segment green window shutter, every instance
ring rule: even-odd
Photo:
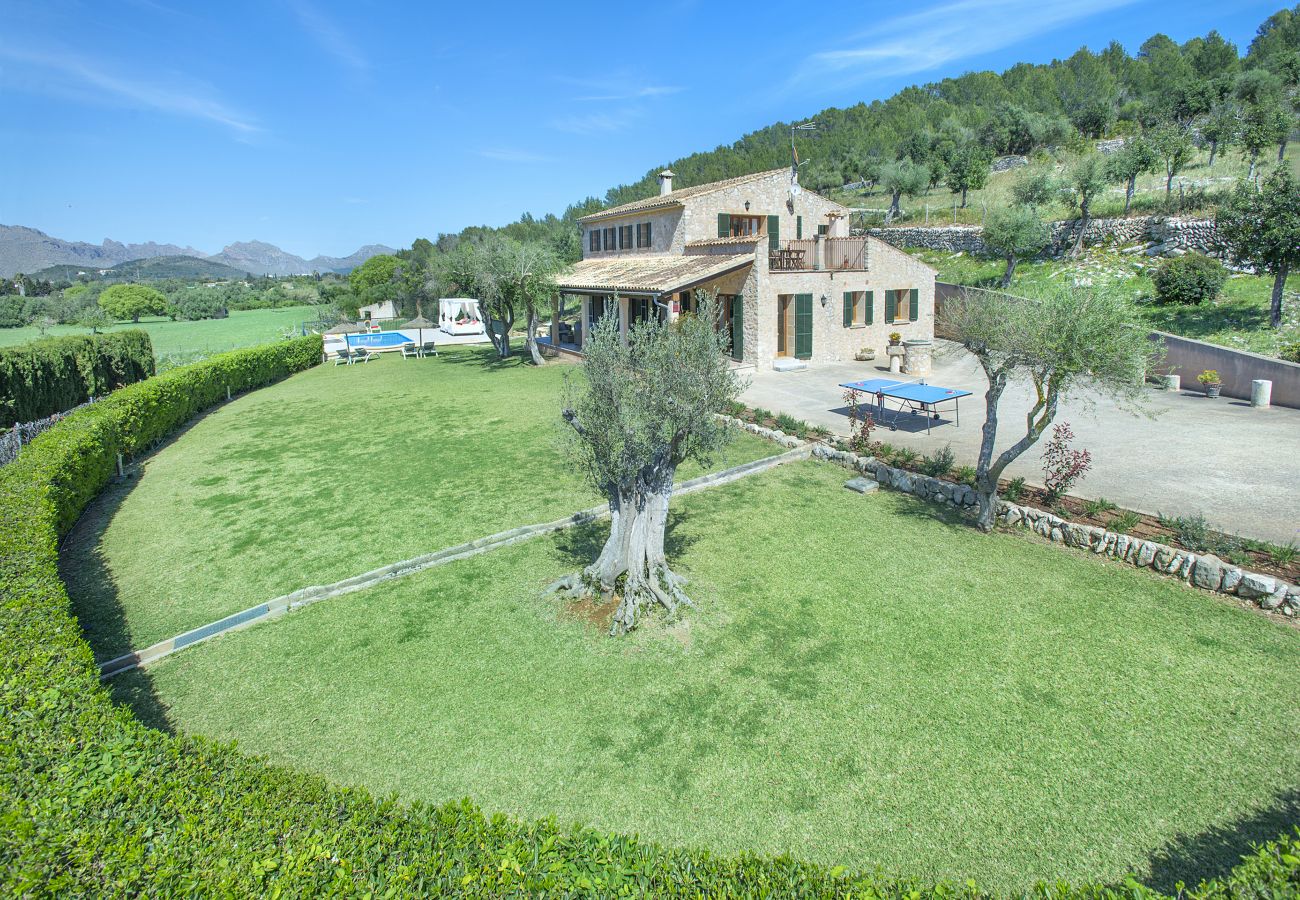
[[[652,245],[652,222],[647,222],[644,227],[645,231],[645,246],[649,249]]]
[[[774,251],[780,249],[779,220],[779,215],[769,215],[767,218],[767,227],[769,242],[769,249]]]
[[[718,213],[718,238],[730,237],[730,215],[726,213]]]
[[[813,294],[798,294],[795,298],[795,358],[807,360],[811,358],[812,352],[813,304]]]
[[[843,326],[848,329],[853,323],[853,292],[843,292]]]
[[[890,290],[885,293],[885,324],[893,323],[896,318],[896,291]]]
[[[909,321],[917,321],[919,316],[919,293],[918,289],[911,289],[909,299]]]
[[[802,216],[796,216],[796,239],[802,239]]]
[[[824,236],[828,234],[828,225],[824,224],[819,224],[817,227],[817,233]]]
[[[873,324],[874,316],[874,291],[867,291],[865,297],[865,323],[869,325]]]
[[[731,355],[734,360],[743,361],[743,295],[734,295],[730,298],[731,314],[731,342],[732,346]]]

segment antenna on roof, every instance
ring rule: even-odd
[[[801,194],[801,189],[798,183],[798,171],[800,166],[809,160],[799,161],[794,139],[796,131],[811,131],[817,129],[820,125],[814,120],[810,120],[803,123],[792,125],[790,129],[791,156],[792,162],[789,193],[790,197],[788,204],[792,206],[794,199]]]
[[[808,160],[802,162],[799,160],[794,139],[796,131],[810,131],[815,130],[820,126],[814,119],[809,121],[791,126],[790,131],[790,139],[792,158],[792,173],[797,174],[798,168]]]

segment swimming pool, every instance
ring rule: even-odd
[[[399,331],[378,332],[380,333],[358,334],[347,334],[347,341],[350,348],[361,347],[372,349],[390,349],[397,348],[406,343],[413,343],[417,341],[416,336]]]

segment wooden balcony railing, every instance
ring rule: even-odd
[[[774,271],[814,271],[818,270],[863,271],[867,270],[867,238],[863,236],[825,238],[821,240],[820,260],[815,239],[800,239],[782,242],[780,248],[769,252],[769,270]]]

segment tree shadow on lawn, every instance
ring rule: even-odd
[[[62,544],[59,556],[59,571],[72,603],[72,611],[82,629],[82,636],[91,647],[97,663],[132,650],[132,635],[114,580],[103,555],[102,541],[105,530],[135,485],[136,478],[124,484],[111,484],[91,503]],[[152,678],[143,670],[134,670],[110,680],[106,685],[114,702],[130,706],[137,718],[146,724],[164,731],[173,732],[165,705],[154,688]]]
[[[1197,338],[1231,330],[1255,331],[1267,329],[1269,311],[1266,305],[1254,306],[1232,302],[1226,303],[1199,305],[1151,305],[1146,307],[1145,318],[1149,327],[1183,336]]]
[[[1169,895],[1175,893],[1178,881],[1194,886],[1203,879],[1226,877],[1253,845],[1273,840],[1300,823],[1300,788],[1277,793],[1268,808],[1232,822],[1215,826],[1196,834],[1181,835],[1152,853],[1149,858],[1151,873],[1146,884]]]
[[[488,346],[451,345],[455,349],[447,348],[440,350],[434,364],[465,366],[492,371],[528,367],[532,366],[523,349],[512,347],[512,355],[505,359],[500,358],[494,347]]]

